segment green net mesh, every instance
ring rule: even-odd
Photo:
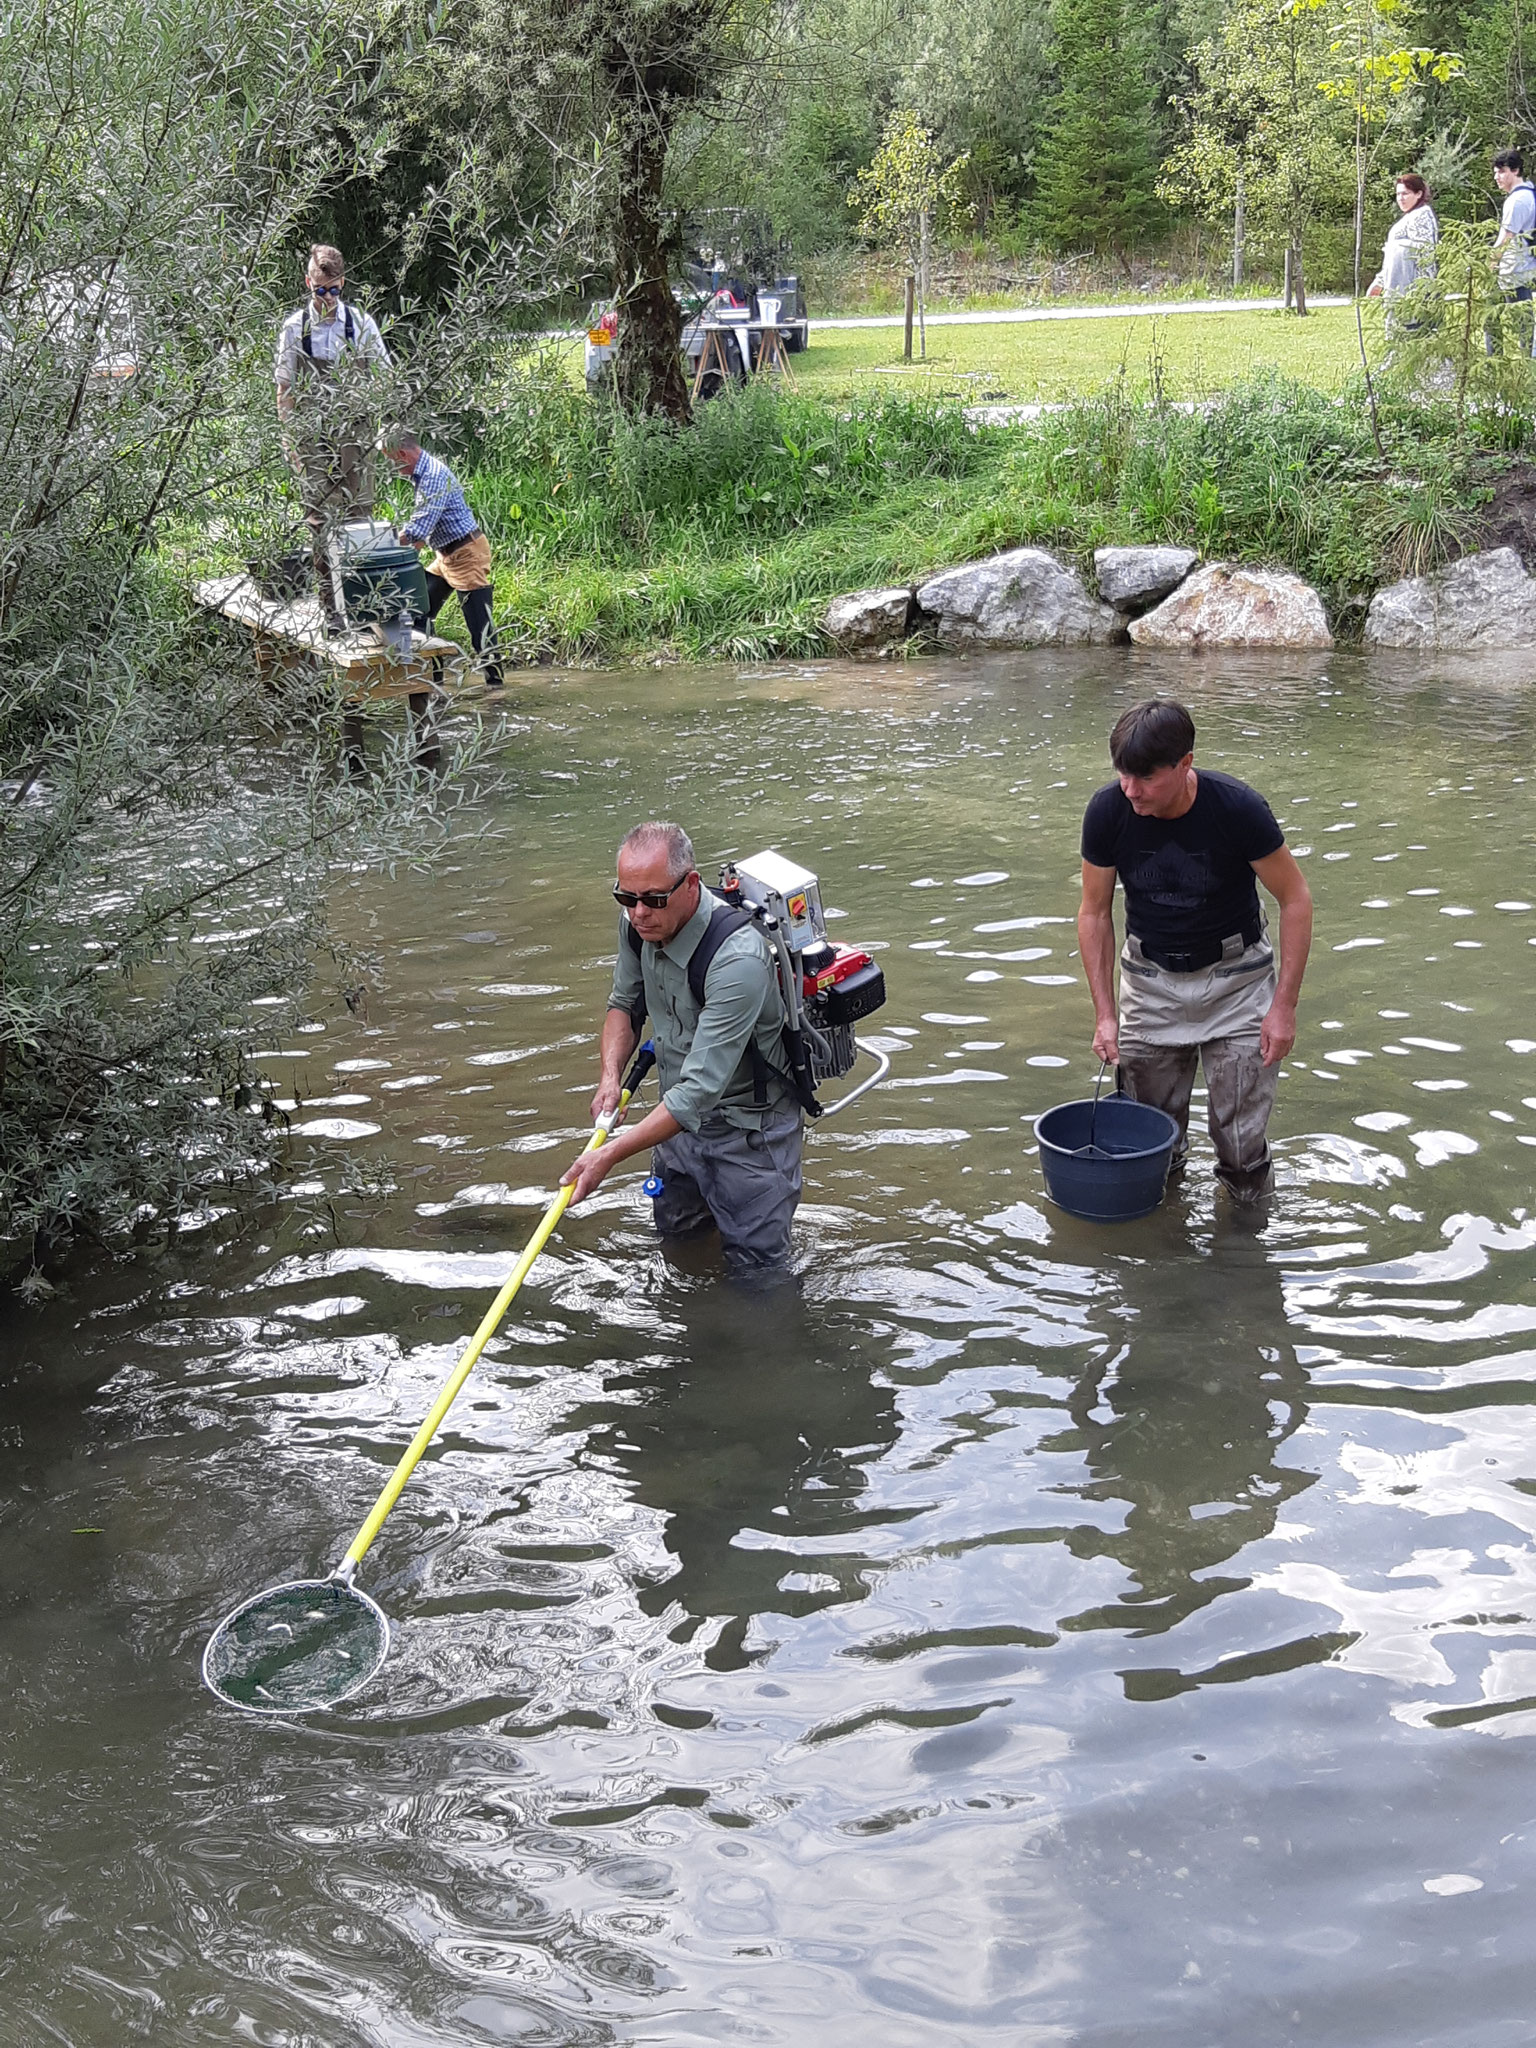
[[[292,1583],[273,1588],[234,1610],[218,1626],[205,1649],[202,1668],[205,1682],[221,1699],[245,1711],[276,1714],[312,1711],[333,1706],[361,1688],[378,1669],[388,1650],[388,1622],[374,1601],[354,1588],[334,1580]]]

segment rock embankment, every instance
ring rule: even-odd
[[[1194,652],[1227,649],[1330,649],[1334,643],[1318,591],[1291,573],[1214,562],[1195,572],[1155,609],[1130,624],[1129,637],[1138,646]]]
[[[1195,651],[1224,648],[1330,648],[1333,644],[1321,598],[1309,585],[1289,573],[1215,562],[1202,567],[1195,550],[1151,546],[1106,548],[1095,551],[1096,596],[1078,571],[1041,548],[1023,547],[938,573],[911,585],[854,592],[834,600],[823,617],[823,629],[841,652],[890,655],[914,637],[957,651],[1103,645],[1131,640],[1144,646]]]
[[[841,652],[890,655],[915,638],[956,651],[1133,643],[1143,648],[1195,652],[1227,650],[1328,650],[1335,644],[1318,591],[1288,570],[1200,560],[1191,549],[1149,546],[1101,548],[1094,555],[1096,594],[1079,571],[1044,550],[1025,546],[935,574],[913,584],[856,592],[832,601],[822,627]],[[1501,546],[1464,557],[1428,575],[1404,579],[1376,592],[1363,627],[1366,648],[1438,651],[1536,649],[1536,582],[1513,547]]]
[[[917,587],[915,602],[938,644],[949,649],[1100,645],[1124,636],[1120,614],[1089,595],[1081,576],[1042,549],[1020,548],[934,576]]]
[[[1429,575],[1405,579],[1376,593],[1367,613],[1363,637],[1368,648],[1445,651],[1477,649],[1528,649],[1536,646],[1536,581],[1526,571],[1520,556],[1513,547],[1501,547],[1465,557]]]

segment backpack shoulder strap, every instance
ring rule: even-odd
[[[623,921],[623,940],[638,962],[642,954],[642,940],[626,915]],[[629,1014],[637,1032],[643,1027],[647,1011],[647,1003],[642,980],[642,986],[631,1007]]]
[[[314,354],[311,338],[311,316],[307,302],[303,310],[300,335],[300,345],[303,353],[312,359]]]
[[[701,1008],[705,1006],[708,971],[723,944],[738,931],[755,922],[751,912],[728,902],[712,891],[717,903],[710,922],[688,962],[687,976],[691,992]],[[744,1049],[752,1071],[754,1101],[757,1107],[765,1108],[768,1101],[769,1066],[758,1046],[754,1033]]]
[[[709,924],[697,944],[687,966],[687,977],[694,999],[701,1007],[705,1006],[707,977],[710,966],[724,942],[735,933],[753,922],[751,912],[726,904],[716,895],[716,905]]]

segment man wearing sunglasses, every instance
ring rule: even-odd
[[[373,368],[390,363],[380,332],[371,315],[344,299],[345,263],[339,249],[319,244],[312,246],[305,274],[307,302],[284,321],[279,335],[275,365],[278,411],[289,461],[300,481],[305,522],[311,533],[314,570],[323,613],[331,625],[341,624],[331,573],[328,543],[345,520],[372,517],[373,497],[370,454],[375,434],[365,382]]]
[[[656,1227],[663,1239],[682,1239],[718,1228],[728,1274],[748,1280],[787,1269],[792,1220],[800,1196],[803,1113],[783,1066],[784,1007],[768,941],[746,914],[724,907],[702,886],[689,837],[676,823],[650,822],[632,829],[619,848],[616,896],[621,912],[615,972],[601,1043],[599,1084],[591,1105],[594,1119],[616,1107],[623,1074],[648,1019],[656,1050],[661,1103],[594,1152],[583,1152],[562,1177],[579,1203],[621,1162],[650,1148],[662,1189],[653,1206]],[[688,969],[701,944],[707,957],[701,1005]]]

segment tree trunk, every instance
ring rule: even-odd
[[[1292,244],[1290,272],[1294,309],[1298,317],[1307,317],[1307,308],[1302,249],[1299,239]]]
[[[1366,170],[1363,114],[1357,104],[1355,138],[1356,160],[1356,185],[1353,283],[1353,294],[1357,328],[1357,341],[1368,402],[1373,439],[1379,456],[1385,461],[1387,453],[1382,432],[1377,397],[1364,335],[1361,279]]]
[[[930,215],[925,207],[920,218],[920,244],[918,286],[918,303],[921,359],[926,362],[926,331],[925,310],[929,273]]]
[[[1355,132],[1356,188],[1354,213],[1353,294],[1357,302],[1360,298],[1363,242],[1363,222],[1366,192],[1367,169],[1363,118],[1357,106]]]
[[[905,281],[904,337],[903,360],[908,363],[912,361],[915,294],[915,276],[909,273]]]
[[[1244,279],[1245,245],[1245,171],[1240,161],[1237,167],[1234,203],[1232,255],[1232,283],[1235,291],[1242,286]]]
[[[632,101],[622,117],[621,181],[613,225],[614,282],[619,316],[615,362],[616,389],[621,403],[635,411],[661,414],[681,424],[691,422],[691,402],[680,353],[681,324],[679,309],[671,291],[663,237],[662,190],[669,138],[667,118],[659,108]]]

